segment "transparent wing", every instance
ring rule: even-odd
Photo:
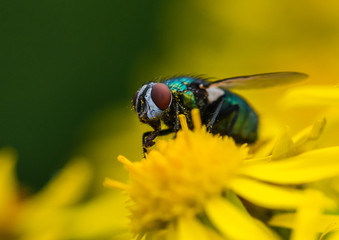
[[[252,75],[227,78],[219,80],[212,82],[208,82],[205,87],[218,87],[224,89],[234,88],[241,89],[248,89],[261,88],[270,87],[278,85],[289,84],[295,82],[300,81],[308,77],[308,75],[303,73],[295,72],[274,72],[272,73],[267,73]]]

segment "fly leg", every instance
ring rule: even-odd
[[[231,135],[231,133],[238,117],[239,109],[239,105],[232,105],[228,108],[226,113],[224,112],[223,114],[230,114],[234,113],[234,115],[230,123],[229,127],[227,131],[227,135]],[[207,126],[207,128],[208,132],[212,133],[212,129],[215,122],[221,110],[221,108],[224,102],[225,102],[225,98],[221,97],[223,98],[220,98],[219,102],[214,112],[210,121]]]
[[[149,131],[144,133],[142,137],[143,150],[144,154],[147,152],[147,148],[152,146],[155,144],[153,140],[158,136],[163,136],[174,132],[176,133],[178,132],[180,128],[179,115],[181,112],[184,112],[184,108],[178,103],[176,103],[175,110],[175,120],[174,127],[172,128],[165,129],[161,130],[161,125],[160,120],[158,121],[150,122],[149,124],[152,128],[153,126],[154,131]]]
[[[145,147],[149,147],[154,145],[154,142],[151,140],[153,140],[158,136],[162,136],[167,135],[173,132],[173,130],[171,129],[162,129],[164,130],[156,131],[149,131],[144,133],[142,138],[143,140],[143,146]],[[149,143],[150,142],[152,143]]]
[[[143,135],[142,140],[143,148],[144,152],[146,152],[146,148],[149,147],[153,146],[155,144],[153,140],[158,136],[161,130],[161,125],[160,120],[156,120],[158,121],[153,121],[148,124],[154,129],[154,131],[146,132]]]
[[[153,140],[158,136],[166,135],[174,131],[172,130],[174,129],[167,129],[161,130],[161,124],[160,120],[156,120],[149,122],[149,125],[155,130],[153,131],[145,132],[143,135],[142,139],[143,149],[144,155],[147,151],[147,148],[152,146],[156,143]]]
[[[216,108],[210,121],[207,126],[207,131],[210,133],[212,133],[212,128],[216,119],[219,114],[223,103],[224,103],[225,99],[223,96],[222,98],[218,98],[220,99],[218,104]]]

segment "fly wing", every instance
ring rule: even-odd
[[[267,73],[252,75],[227,78],[207,83],[206,88],[211,87],[218,87],[224,89],[236,88],[237,89],[252,89],[259,88],[274,87],[272,86],[287,84],[295,82],[300,81],[308,77],[306,74],[297,72],[274,72],[272,73]]]

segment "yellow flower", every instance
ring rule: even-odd
[[[236,195],[258,206],[273,209],[296,209],[304,198],[304,190],[297,189],[291,185],[307,183],[339,174],[339,163],[337,159],[339,152],[339,147],[327,148],[292,156],[288,155],[279,155],[279,161],[271,161],[272,156],[267,157],[253,158],[248,154],[246,145],[238,147],[231,138],[210,135],[201,124],[199,114],[196,109],[192,113],[194,125],[194,131],[189,131],[184,116],[179,117],[183,129],[178,132],[176,139],[167,141],[158,141],[157,146],[158,150],[151,150],[147,156],[139,162],[131,162],[122,156],[117,157],[119,161],[123,163],[130,175],[130,180],[128,184],[108,179],[104,182],[106,186],[123,189],[130,195],[131,226],[133,231],[141,237],[144,233],[151,239],[163,238],[186,239],[211,239],[229,238],[234,239],[277,239],[276,235],[261,223],[251,217],[243,208]],[[333,202],[324,197],[326,201],[326,207],[333,207]],[[319,158],[323,159],[320,163]]]
[[[20,186],[15,177],[15,154],[9,149],[0,150],[0,240],[14,239],[27,240],[87,239],[91,238],[95,239],[106,236],[121,236],[121,239],[129,239],[121,233],[128,232],[124,227],[124,223],[119,220],[127,215],[122,207],[115,207],[123,204],[122,196],[115,196],[118,194],[107,194],[99,196],[85,203],[79,204],[83,200],[88,188],[92,174],[89,164],[83,159],[78,158],[73,160],[63,169],[40,191],[31,195],[23,195],[20,190]],[[110,219],[113,214],[117,217],[116,221]]]
[[[323,118],[314,124],[312,128],[305,129],[292,139],[284,140],[286,142],[290,142],[289,147],[284,148],[285,153],[290,154],[297,151],[304,151],[311,148],[320,148],[326,146],[338,146],[339,141],[337,135],[339,129],[338,120],[339,88],[332,86],[310,86],[291,89],[283,100],[284,105],[289,108],[294,107],[302,107],[317,106],[322,108],[319,114],[327,117]],[[298,208],[296,213],[289,213],[279,214],[273,217],[269,223],[273,226],[275,226],[293,229],[291,239],[323,239],[326,235],[326,239],[339,239],[339,220],[338,209],[324,214],[324,207],[321,203],[320,196],[310,191]],[[324,178],[320,181],[315,182],[309,185],[309,186],[322,192],[333,199],[338,205],[339,195],[339,175],[332,178]],[[313,175],[321,174],[323,165],[321,168],[314,167]],[[325,155],[316,159],[322,163],[326,157]],[[327,237],[327,233],[334,231],[337,232]]]
[[[304,122],[310,119],[317,119],[326,118],[326,127],[323,132],[314,145],[315,148],[321,148],[331,146],[339,146],[339,141],[337,135],[339,131],[339,124],[338,126],[339,118],[338,110],[339,104],[339,87],[330,85],[309,85],[311,86],[296,87],[289,89],[281,101],[280,108],[286,112],[291,110],[295,113],[301,115],[292,115],[294,125],[295,124],[304,124]],[[300,116],[299,118],[294,116]],[[300,114],[305,114],[306,116]]]
[[[72,162],[68,167],[64,169],[38,193],[30,196],[25,196],[21,193],[20,188],[15,176],[15,155],[12,150],[5,149],[0,151],[0,239],[11,239],[15,237],[15,239],[60,239],[63,233],[62,230],[67,225],[65,215],[65,211],[73,204],[79,201],[85,193],[90,178],[91,172],[88,165],[85,161],[79,160]]]
[[[12,227],[15,222],[17,218],[19,199],[17,182],[13,175],[15,162],[13,160],[13,152],[9,150],[2,150],[0,153],[0,190],[1,188],[0,195],[0,239],[9,237],[13,234]]]
[[[339,239],[339,215],[331,214],[323,214],[327,200],[318,192],[312,190],[308,190],[305,195],[303,201],[301,201],[296,213],[289,213],[279,214],[273,217],[269,222],[270,225],[280,227],[293,229],[290,240],[313,240],[317,239],[322,240],[328,233],[333,232],[338,232],[325,239],[335,240],[333,239]]]

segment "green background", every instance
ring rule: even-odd
[[[84,132],[90,118],[107,107],[120,106],[130,108],[130,100],[135,91],[131,79],[131,71],[140,55],[147,51],[151,52],[154,45],[155,26],[161,1],[116,0],[112,1],[69,0],[65,1],[39,1],[0,1],[0,78],[1,84],[0,93],[0,147],[11,146],[18,152],[18,167],[19,179],[27,185],[36,189],[42,186],[53,174],[56,169],[60,168],[86,139]]]

